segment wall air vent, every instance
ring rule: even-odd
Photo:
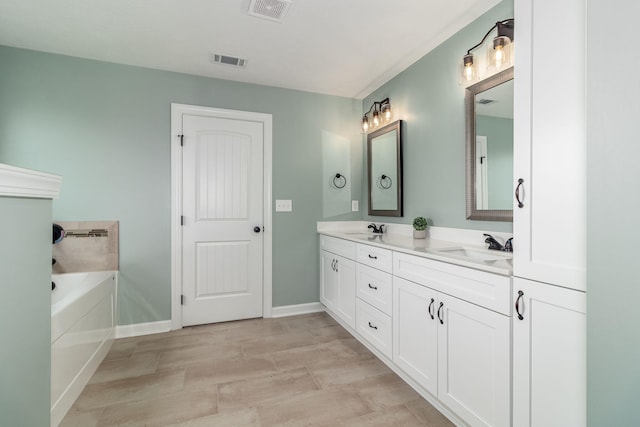
[[[291,0],[251,0],[249,5],[248,14],[252,16],[277,22],[281,22],[291,5]]]
[[[224,55],[214,53],[210,53],[210,61],[213,63],[230,66],[238,68],[245,68],[246,66],[247,60],[235,57]]]
[[[490,99],[486,99],[482,98],[477,101],[478,104],[486,105],[489,104],[496,102],[495,100]]]

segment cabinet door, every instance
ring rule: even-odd
[[[580,290],[586,290],[586,164],[585,95],[585,0],[515,0],[516,77],[514,83],[514,188],[519,194],[523,207],[514,202],[513,210],[514,252],[513,260],[515,276],[521,277]],[[558,35],[550,28],[562,28],[562,41],[558,45]],[[518,178],[524,179],[522,185],[516,190]]]
[[[320,283],[320,300],[329,310],[334,311],[336,310],[338,303],[338,289],[337,274],[335,269],[336,257],[334,254],[322,250],[320,259],[321,263],[320,274],[321,272]]]
[[[514,409],[513,422],[514,427],[586,426],[586,293],[520,279],[514,277],[514,300],[518,304],[513,319],[513,405]]]
[[[438,398],[471,426],[509,426],[511,421],[510,404],[510,318],[494,312],[440,293],[436,315],[439,326],[438,335]]]
[[[437,395],[437,324],[436,311],[438,306],[437,292],[431,289],[400,278],[393,277],[393,361],[419,384],[434,395]]]
[[[338,301],[336,309],[335,307],[336,314],[350,326],[355,329],[356,295],[356,281],[355,262],[343,257],[336,256],[336,261],[335,265],[337,276],[337,285]]]

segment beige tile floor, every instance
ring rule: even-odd
[[[448,420],[407,385],[327,314],[319,313],[275,319],[257,319],[192,327],[168,333],[116,340],[107,356],[61,424],[65,427],[124,426],[199,426],[203,427],[302,426],[419,426],[438,427],[453,426]]]

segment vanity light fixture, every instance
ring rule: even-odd
[[[362,122],[362,128],[365,133],[371,128],[374,129],[390,121],[392,117],[392,113],[389,98],[386,98],[381,101],[375,101],[367,112],[363,115]],[[369,116],[371,113],[371,121],[370,123]]]
[[[512,52],[512,45],[514,37],[514,19],[510,18],[502,21],[498,21],[484,36],[481,41],[469,49],[463,59],[460,76],[460,83],[466,85],[476,80],[484,74],[490,74],[494,71],[499,71],[513,65]],[[484,70],[480,68],[478,61],[472,52],[479,47],[482,46],[487,38],[495,29],[497,34],[493,39],[487,50],[486,66]]]

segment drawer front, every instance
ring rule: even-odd
[[[392,273],[392,251],[385,249],[367,245],[357,244],[357,260],[358,262],[372,267],[389,273]]]
[[[332,237],[330,236],[320,235],[320,249],[339,255],[340,255],[352,260],[355,260],[356,248],[356,243],[351,241],[346,240]]]
[[[358,263],[356,267],[357,281],[357,296],[364,301],[390,316],[392,315],[392,275]]]
[[[396,252],[393,256],[393,271],[394,275],[458,298],[506,315],[511,315],[511,278],[494,274],[419,257]]]
[[[365,339],[388,358],[392,359],[392,321],[391,317],[387,315],[359,299],[356,299],[356,316],[357,332]]]

